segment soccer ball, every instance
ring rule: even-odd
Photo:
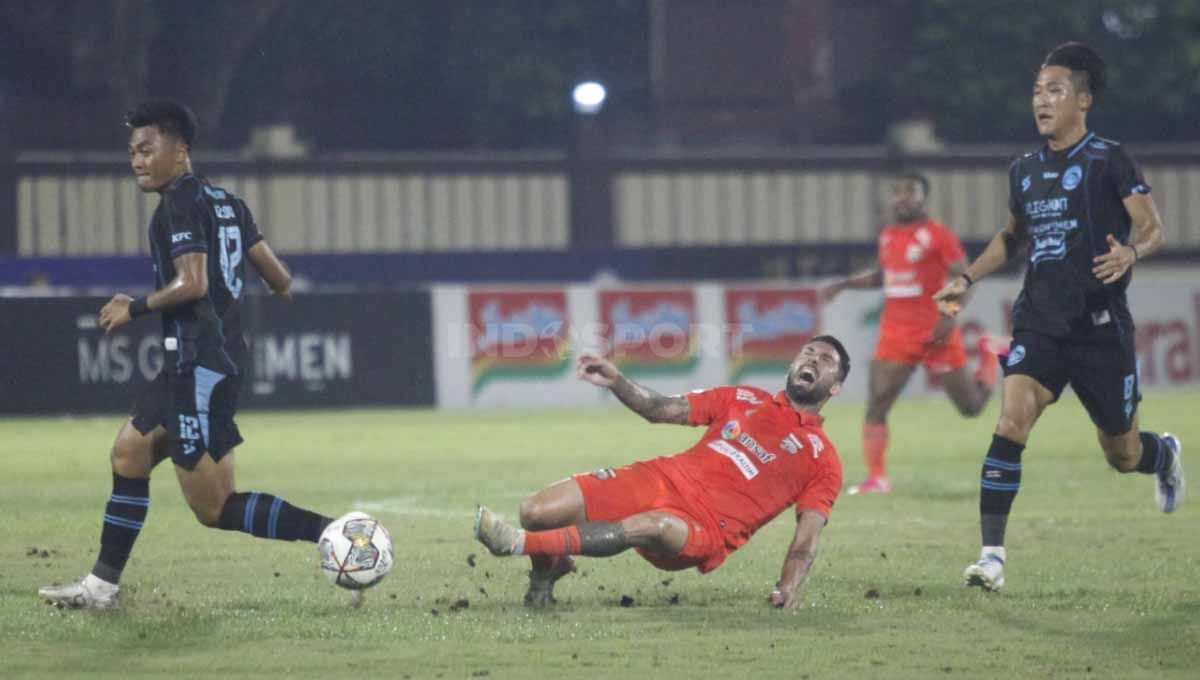
[[[392,568],[394,562],[392,541],[388,532],[377,520],[362,512],[351,512],[335,520],[323,531],[318,544],[321,569],[331,583],[350,590],[363,590],[380,582]]]

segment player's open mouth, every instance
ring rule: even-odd
[[[1036,120],[1041,123],[1049,122],[1053,119],[1053,115],[1048,113],[1037,113],[1036,116]]]
[[[817,376],[814,370],[808,367],[800,369],[797,374],[797,378],[802,381],[810,384],[815,382]]]

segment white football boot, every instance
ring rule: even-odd
[[[964,581],[966,586],[978,586],[989,592],[999,591],[1005,583],[1004,568],[1006,556],[1006,551],[1004,547],[986,547],[981,550],[981,555],[978,561],[968,566],[964,572]]]
[[[1185,496],[1185,481],[1184,472],[1181,460],[1182,446],[1180,439],[1174,435],[1164,432],[1161,436],[1166,445],[1171,449],[1174,455],[1172,464],[1168,469],[1156,473],[1155,496],[1157,506],[1159,510],[1165,513],[1172,513]]]
[[[79,581],[71,584],[42,587],[37,593],[49,603],[62,608],[79,609],[119,609],[119,586],[100,579],[90,573]]]
[[[483,506],[478,506],[474,530],[475,536],[494,556],[506,556],[521,553],[524,547],[524,532],[506,522],[498,515]]]

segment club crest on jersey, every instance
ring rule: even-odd
[[[1027,175],[1021,180],[1021,191],[1024,192],[1028,191],[1031,186],[1031,176]]]
[[[1025,357],[1026,351],[1023,345],[1015,345],[1010,352],[1007,361],[1007,366],[1011,367],[1020,363]]]
[[[740,425],[737,420],[731,420],[726,423],[722,430],[721,434],[722,438],[727,440],[736,439],[742,432]]]
[[[907,247],[905,257],[909,263],[914,263],[920,260],[925,250],[919,244],[913,243]]]
[[[1077,165],[1073,165],[1065,171],[1062,177],[1062,185],[1063,189],[1068,191],[1072,190],[1078,186],[1082,178],[1082,171],[1081,167]]]

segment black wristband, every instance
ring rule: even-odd
[[[1129,246],[1133,252],[1135,260],[1135,262],[1139,260],[1140,256],[1137,250],[1135,245],[1132,243],[1130,243]]]
[[[959,275],[966,280],[968,284],[968,288],[973,286],[974,282],[970,276],[965,272],[964,272]]]
[[[136,318],[147,314],[151,311],[148,305],[148,297],[140,297],[131,301],[129,307],[129,313],[131,318]]]

